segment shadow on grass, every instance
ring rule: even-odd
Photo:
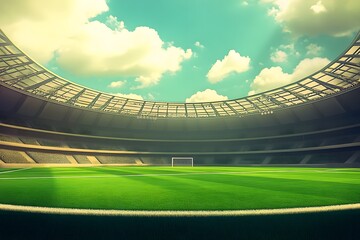
[[[153,166],[145,167],[111,167],[105,166],[103,167],[95,167],[91,169],[92,171],[101,173],[117,175],[125,175],[132,174],[136,175],[153,174],[167,174],[180,173],[191,172],[195,172],[194,168],[183,169],[164,167],[151,167]]]
[[[183,177],[186,178],[199,181],[206,183],[219,183],[228,185],[246,187],[250,188],[283,192],[306,195],[322,197],[342,199],[346,201],[358,202],[360,195],[360,191],[359,184],[329,182],[312,180],[300,179],[291,179],[271,178],[249,175],[246,174],[242,175],[209,175],[205,177],[197,175],[188,175]]]
[[[0,203],[7,204],[21,205],[38,206],[51,206],[54,201],[54,195],[56,188],[55,179],[51,178],[37,179],[31,179],[31,177],[53,177],[52,168],[33,168],[27,170],[2,174],[0,176]]]

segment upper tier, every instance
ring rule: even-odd
[[[23,94],[30,95],[39,99],[64,105],[100,112],[109,112],[116,115],[143,118],[157,119],[166,118],[217,118],[221,117],[270,114],[276,111],[319,101],[332,96],[337,96],[359,87],[360,57],[360,34],[358,34],[349,48],[339,57],[321,70],[303,79],[291,84],[255,95],[231,100],[201,103],[176,103],[144,101],[124,98],[90,89],[71,82],[52,73],[34,61],[13,44],[5,34],[0,29],[0,85],[10,88]]]

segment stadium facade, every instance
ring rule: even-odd
[[[0,165],[5,166],[39,164],[85,165],[90,164],[130,164],[171,165],[171,157],[180,156],[194,157],[194,165],[251,165],[256,164],[360,166],[360,33],[345,52],[321,70],[292,84],[251,96],[231,100],[200,103],[179,103],[144,101],[124,98],[86,88],[55,75],[35,62],[12,43],[6,35],[0,31]]]

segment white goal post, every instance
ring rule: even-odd
[[[189,166],[193,167],[194,166],[193,163],[193,157],[172,157],[172,163],[171,161],[172,167],[177,166]]]

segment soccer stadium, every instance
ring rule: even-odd
[[[55,239],[86,238],[107,239],[111,238],[172,239],[331,239],[356,239],[359,235],[357,228],[359,223],[360,203],[360,33],[356,35],[351,44],[336,58],[320,70],[287,85],[244,97],[217,101],[184,103],[133,99],[92,89],[61,77],[35,61],[12,41],[5,31],[0,31],[0,207],[1,239]]]

